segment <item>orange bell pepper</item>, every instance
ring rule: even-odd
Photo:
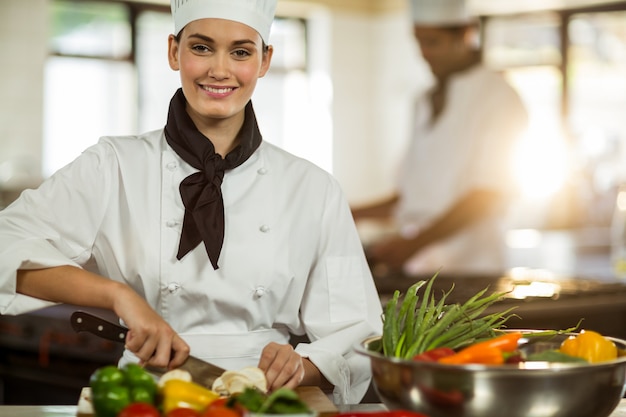
[[[439,363],[456,365],[471,364],[499,365],[504,363],[504,359],[503,352],[497,348],[488,346],[480,347],[470,346],[470,347],[463,349],[454,355],[445,357],[438,360]]]
[[[478,364],[497,365],[505,363],[504,352],[514,352],[517,348],[518,342],[522,335],[520,332],[510,332],[488,340],[471,345],[461,350],[454,355],[443,357],[438,360],[439,363],[450,364]]]

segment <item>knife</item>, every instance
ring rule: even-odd
[[[83,311],[75,311],[70,318],[72,328],[77,332],[85,331],[114,342],[125,343],[127,333],[128,329],[117,324]],[[178,368],[186,371],[190,373],[193,381],[205,387],[211,389],[215,380],[222,375],[225,369],[212,364],[190,355],[182,365]],[[169,369],[149,366],[145,366],[145,369],[152,374],[159,377],[169,370]]]

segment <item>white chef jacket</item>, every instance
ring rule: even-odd
[[[513,146],[525,130],[527,121],[526,111],[518,95],[499,74],[478,65],[463,72],[453,75],[448,82],[444,109],[433,125],[431,118],[432,110],[428,94],[417,102],[411,141],[400,171],[399,183],[400,201],[396,215],[401,230],[409,236],[414,235],[444,213],[460,198],[473,189],[486,189],[508,193],[513,189],[510,170]],[[444,272],[501,273],[506,265],[504,234],[506,211],[501,212],[472,225],[459,233],[420,251],[406,263],[405,268],[409,274],[430,273],[440,269]]]
[[[382,334],[381,306],[347,202],[337,182],[327,172],[264,141],[245,163],[225,173],[222,187],[225,211],[225,237],[217,271],[213,269],[202,243],[180,261],[176,259],[184,213],[178,184],[196,170],[180,158],[167,144],[162,129],[141,136],[105,137],[34,190],[26,190],[16,202],[0,213],[0,314],[18,314],[50,304],[15,292],[16,270],[72,265],[90,268],[107,277],[129,284],[188,342],[194,355],[232,370],[257,365],[262,348],[269,342],[288,343],[290,333],[307,335],[312,343],[299,344],[295,350],[312,361],[335,387],[335,403],[358,403],[367,389],[371,375],[367,358],[354,352],[354,344],[371,335]]]

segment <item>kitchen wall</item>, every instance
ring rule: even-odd
[[[328,76],[332,83],[333,155],[333,172],[341,183],[350,201],[357,203],[377,198],[390,192],[393,186],[396,162],[402,151],[408,128],[408,114],[413,92],[427,84],[428,73],[418,58],[418,53],[410,32],[404,0],[377,1],[365,0],[336,2],[324,0],[311,1],[279,0],[278,13],[307,17],[324,14],[324,33],[331,38],[325,44],[332,50],[324,51],[330,60]],[[0,103],[0,182],[18,187],[28,184],[40,174],[43,124],[43,65],[47,55],[48,0],[0,1],[0,50],[3,56],[3,63],[0,67],[0,83],[3,99]]]
[[[0,107],[0,183],[4,182],[14,186],[30,185],[31,179],[29,173],[36,177],[40,170],[41,160],[43,121],[43,65],[47,54],[46,43],[48,22],[47,13],[47,0],[25,0],[21,1],[3,1],[0,5],[0,52],[2,56],[2,63],[0,67],[0,90],[1,94]]]

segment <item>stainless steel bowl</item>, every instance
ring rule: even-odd
[[[434,417],[607,417],[618,405],[625,392],[626,374],[626,357],[620,357],[612,361],[594,364],[530,362],[497,366],[473,365],[456,366],[387,358],[381,354],[381,340],[379,336],[366,339],[356,347],[357,352],[370,358],[374,387],[382,402],[390,409],[403,409],[416,411]],[[558,348],[567,335],[548,337],[523,338],[521,349],[529,353]],[[619,349],[626,349],[626,340],[611,338]]]

